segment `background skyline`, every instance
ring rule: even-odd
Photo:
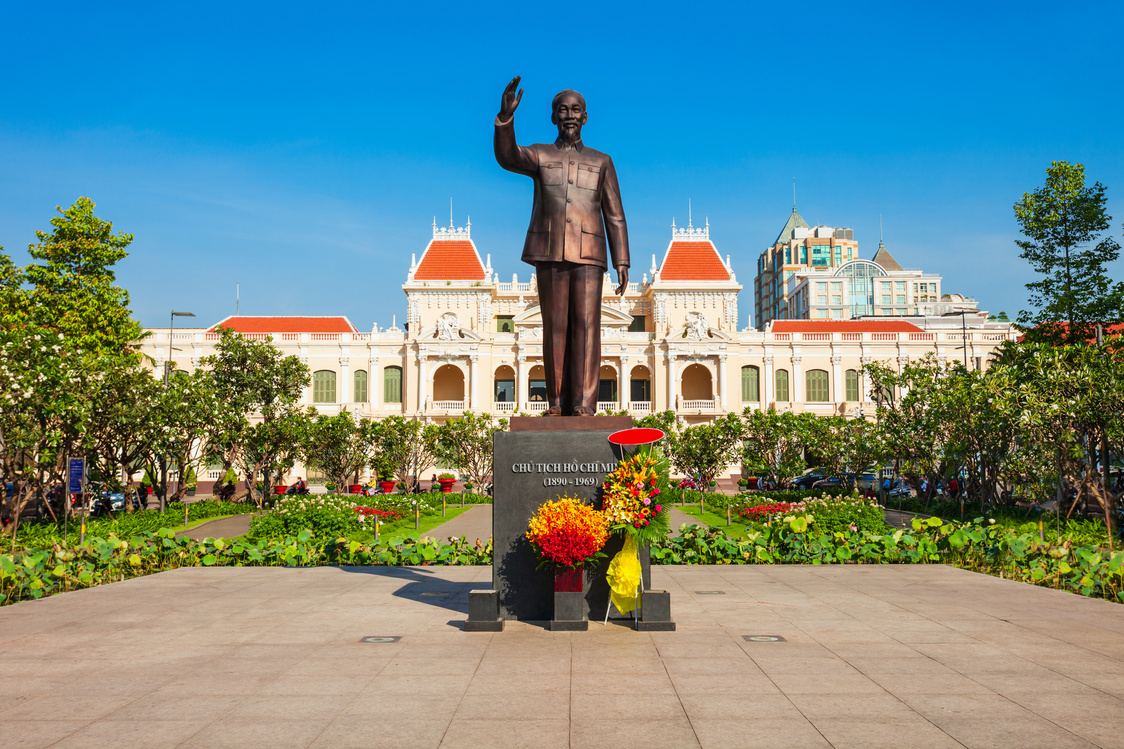
[[[752,311],[755,262],[788,219],[795,176],[799,211],[809,223],[853,227],[862,258],[874,256],[881,214],[887,248],[903,266],[942,274],[944,291],[975,297],[983,309],[1014,315],[1026,305],[1031,269],[1018,255],[1013,203],[1042,184],[1052,159],[1084,163],[1088,181],[1107,186],[1113,235],[1120,242],[1124,220],[1124,151],[1121,147],[1124,67],[1117,49],[1124,4],[1104,2],[1059,10],[1055,3],[978,3],[907,9],[895,4],[696,7],[654,3],[635,11],[577,9],[580,21],[524,5],[385,7],[344,3],[316,8],[281,2],[249,9],[202,1],[190,7],[115,4],[98,10],[72,3],[0,8],[0,244],[22,266],[36,230],[47,230],[55,209],[86,195],[97,203],[96,214],[136,238],[117,274],[144,326],[166,327],[170,308],[195,312],[200,326],[233,314],[238,281],[242,314],[346,314],[361,332],[405,316],[404,283],[411,259],[430,241],[432,220],[448,225],[450,197],[458,227],[471,215],[474,241],[504,281],[532,270],[518,260],[530,213],[531,181],[499,169],[491,151],[493,123],[503,88],[518,73],[526,92],[515,118],[519,143],[551,142],[550,100],[560,88],[581,90],[590,107],[584,142],[614,157],[629,225],[634,281],[669,245],[671,219],[685,226],[690,199],[697,227],[709,217],[714,244],[731,259],[741,285],[739,327]],[[1124,279],[1124,262],[1109,271]]]

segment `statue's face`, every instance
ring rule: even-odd
[[[552,121],[558,128],[559,136],[570,141],[576,141],[580,136],[581,129],[587,120],[587,114],[580,98],[572,93],[565,93],[557,100],[552,116]]]

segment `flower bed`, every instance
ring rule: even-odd
[[[817,529],[823,532],[854,531],[885,532],[888,528],[885,522],[882,508],[876,502],[858,495],[837,496],[825,494],[817,497],[800,498],[793,501],[776,501],[771,494],[748,497],[741,500],[738,512],[739,519],[751,526],[760,528],[772,522],[776,516],[796,513],[809,515],[815,519]]]

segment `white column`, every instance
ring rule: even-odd
[[[382,379],[378,367],[378,359],[374,357],[370,357],[368,365],[368,397],[369,407],[373,413],[378,413],[381,396]]]
[[[304,404],[312,404],[312,383],[310,379],[309,385],[303,388],[301,403]],[[308,364],[308,359],[306,350],[302,350],[300,358],[301,363],[307,366]]]
[[[420,414],[425,412],[426,399],[428,386],[428,378],[427,365],[428,355],[419,351],[418,359],[419,380],[417,384],[417,410]]]
[[[622,356],[620,359],[619,383],[618,390],[618,409],[627,409],[630,398],[629,382],[628,378],[629,358]]]
[[[801,357],[793,355],[792,360],[793,370],[790,385],[790,398],[793,403],[804,403],[804,392],[801,368]]]
[[[667,410],[677,410],[677,397],[678,375],[679,363],[675,355],[669,353],[668,358],[668,396]]]
[[[518,355],[516,361],[517,366],[516,401],[515,410],[524,411],[528,408],[529,398],[528,392],[529,387],[527,379],[528,369],[525,355]]]
[[[353,384],[349,378],[349,357],[340,357],[339,361],[340,367],[340,383],[337,401],[340,405],[341,409],[353,400]]]
[[[764,385],[763,398],[761,405],[761,410],[767,410],[769,403],[773,401],[774,395],[775,379],[773,369],[773,358],[770,352],[764,358]]]
[[[478,354],[471,354],[469,358],[470,362],[470,374],[469,399],[465,409],[472,408],[482,412],[485,410],[480,401],[480,390],[478,385],[479,375],[479,371],[478,362],[479,358]]]
[[[869,357],[863,356],[860,360],[864,369],[862,376],[859,397],[859,402],[865,405],[868,401],[869,395],[871,388],[871,382],[869,374],[865,369],[873,360]]]
[[[831,358],[832,370],[831,392],[830,397],[835,404],[846,401],[846,395],[845,390],[840,389],[842,381],[841,362],[841,357],[833,354]]]
[[[717,367],[718,377],[719,409],[729,410],[727,403],[727,354],[719,354]]]

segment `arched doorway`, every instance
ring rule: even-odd
[[[688,401],[708,401],[713,402],[713,379],[710,371],[705,365],[695,363],[690,365],[684,369],[681,381],[681,391],[682,399]]]
[[[547,399],[547,394],[545,380],[545,370],[544,366],[540,364],[531,367],[528,374],[528,402],[535,403],[546,403]]]
[[[435,371],[433,377],[433,399],[435,403],[448,402],[459,402],[463,405],[465,390],[465,380],[463,372],[453,364],[445,364]]]
[[[618,390],[617,373],[615,369],[611,366],[603,364],[600,368],[598,395],[597,399],[599,403],[607,403],[618,404]],[[613,409],[619,408],[619,405],[613,405]]]
[[[641,413],[651,412],[652,408],[652,396],[651,373],[645,365],[637,365],[631,369],[629,377],[629,410]]]
[[[493,402],[497,404],[504,403],[513,404],[517,399],[515,376],[514,369],[508,365],[502,365],[495,369],[494,377]]]

